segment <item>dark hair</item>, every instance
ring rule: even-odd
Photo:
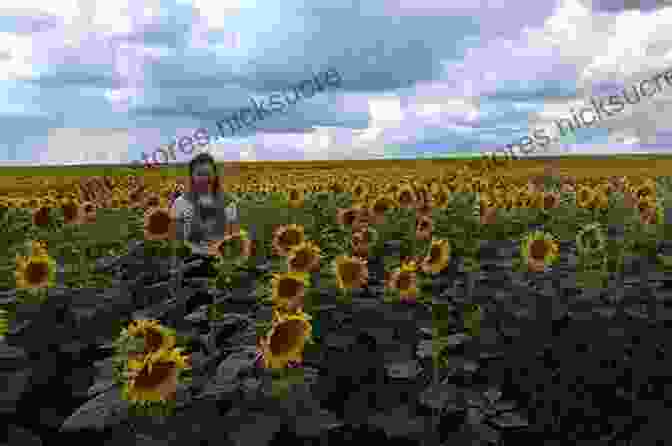
[[[213,192],[218,193],[222,191],[221,184],[219,176],[218,171],[214,158],[210,154],[202,152],[195,156],[189,163],[189,182],[190,186],[192,185],[193,179],[193,171],[196,165],[205,163],[209,163],[212,167],[214,172],[214,181]],[[194,190],[191,186],[189,191]]]

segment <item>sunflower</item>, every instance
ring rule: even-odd
[[[338,288],[342,290],[350,290],[354,288],[364,287],[368,282],[368,268],[367,261],[358,257],[344,256],[343,255],[338,257],[334,261],[334,267]]]
[[[213,242],[208,246],[210,256],[222,258],[230,258],[249,257],[251,254],[251,246],[250,244],[247,230],[240,228],[236,233],[226,235],[220,239]]]
[[[429,181],[426,184],[428,188],[430,193],[433,195],[443,188],[443,185],[440,178],[434,178]]]
[[[290,224],[288,225],[282,225],[277,227],[274,231],[272,244],[273,250],[276,254],[284,257],[288,255],[291,248],[301,244],[305,239],[305,231],[303,226],[294,224]]]
[[[35,226],[43,228],[47,227],[51,224],[52,220],[50,213],[50,208],[47,206],[41,206],[33,210],[32,217],[32,221]]]
[[[76,199],[69,198],[65,198],[61,200],[61,208],[63,213],[64,219],[64,223],[67,225],[73,224],[74,225],[82,223],[84,214],[82,209],[79,203]]]
[[[664,222],[664,210],[661,205],[656,203],[654,199],[642,199],[639,204],[640,218],[640,222],[643,224],[659,224]]]
[[[291,248],[288,254],[288,260],[287,264],[289,272],[311,272],[318,271],[320,266],[320,249],[313,241],[305,241]]]
[[[576,195],[576,203],[578,207],[585,208],[590,208],[595,200],[596,195],[593,189],[588,186],[580,185],[577,190]]]
[[[475,187],[476,191],[480,192],[484,192],[490,189],[491,183],[489,178],[485,177],[478,177],[473,180]]]
[[[400,187],[397,193],[397,201],[400,207],[408,209],[413,208],[416,204],[417,199],[417,195],[415,191],[411,185],[404,184]]]
[[[498,187],[494,189],[493,189],[492,193],[494,202],[496,207],[507,207],[508,203],[506,192],[507,191],[503,188]]]
[[[521,251],[522,255],[530,271],[543,271],[545,267],[558,259],[558,244],[552,235],[539,231],[535,231],[524,238]]]
[[[337,181],[333,181],[329,186],[329,190],[334,193],[337,194],[343,193],[345,191],[345,187],[340,183]]]
[[[291,187],[286,193],[286,197],[289,208],[296,209],[301,208],[304,204],[304,192],[301,188],[297,187]]]
[[[354,201],[362,201],[370,191],[371,188],[361,181],[357,181],[350,190],[352,197]]]
[[[172,192],[178,196],[184,194],[186,191],[186,186],[184,182],[180,181],[177,181],[172,187]]]
[[[81,218],[84,223],[95,223],[97,219],[97,211],[98,207],[95,203],[88,201],[81,203],[80,207],[81,211]]]
[[[639,199],[650,198],[655,197],[656,191],[656,185],[654,180],[650,179],[645,179],[642,183],[635,187],[633,191]]]
[[[544,188],[544,177],[540,175],[535,175],[528,180],[527,186],[529,193],[543,192]]]
[[[400,186],[398,183],[391,183],[387,185],[386,185],[384,189],[384,193],[391,196],[396,197],[398,192],[399,192]]]
[[[432,235],[433,227],[433,221],[431,217],[423,216],[419,216],[421,217],[416,218],[416,240],[430,240]]]
[[[638,204],[639,200],[637,196],[633,193],[629,191],[625,191],[623,197],[623,204],[628,208],[633,209],[638,208]]]
[[[417,284],[417,274],[413,268],[402,266],[394,271],[389,277],[386,283],[386,289],[394,292],[398,292],[402,302],[413,302],[416,300],[418,291]]]
[[[179,348],[158,351],[156,355],[151,361],[129,359],[127,363],[128,374],[129,378],[123,389],[123,398],[135,404],[141,403],[164,402],[175,399],[179,370],[190,368],[188,359]]]
[[[142,319],[132,321],[125,332],[132,338],[144,340],[144,348],[142,352],[134,352],[133,358],[152,358],[161,350],[171,349],[175,347],[176,339],[172,330],[161,325],[159,321],[155,320],[146,320]]]
[[[128,192],[128,198],[130,205],[131,209],[139,209],[143,207],[145,200],[145,195],[147,192],[144,187],[138,186]]]
[[[175,235],[175,221],[171,216],[171,211],[166,208],[155,207],[147,210],[144,216],[144,236],[145,240],[165,240],[169,239]]]
[[[44,240],[32,240],[26,242],[24,246],[25,247],[24,252],[29,256],[43,256],[48,255],[48,242]]]
[[[454,192],[458,194],[463,193],[474,192],[475,188],[473,184],[469,182],[462,178],[458,180],[455,186]]]
[[[543,209],[551,209],[558,208],[560,204],[560,197],[559,193],[553,191],[543,192]]]
[[[305,294],[305,290],[308,284],[307,274],[300,272],[290,272],[286,273],[275,273],[271,281],[272,291],[272,297],[274,306],[284,312],[296,312],[303,308]]]
[[[103,177],[103,180],[106,185],[109,189],[113,189],[117,187],[119,183],[119,177],[117,176],[109,176],[107,175]]]
[[[429,201],[431,194],[429,190],[429,186],[427,186],[421,183],[415,182],[413,188],[415,192],[416,197],[416,201],[415,208],[420,204],[416,202],[425,202]]]
[[[356,204],[355,207],[357,207],[359,210],[356,217],[351,225],[352,232],[357,232],[365,230],[369,228],[369,223],[374,219],[371,212],[368,207],[363,204]]]
[[[362,209],[360,206],[352,206],[349,208],[340,208],[337,210],[337,214],[336,218],[339,225],[347,227],[351,227],[360,216]]]
[[[625,190],[625,177],[621,176],[611,176],[608,180],[609,182],[610,192],[624,192]]]
[[[87,177],[80,180],[80,189],[85,200],[94,202],[101,206],[111,195],[113,190],[104,182],[103,177],[97,176]]]
[[[430,195],[428,194],[425,199],[418,200],[415,207],[416,215],[430,217],[432,216],[434,206]]]
[[[261,359],[265,368],[274,369],[282,369],[288,366],[292,363],[299,364],[302,362],[305,344],[310,341],[312,334],[312,327],[310,321],[310,316],[302,312],[295,314],[281,314],[273,324],[269,332],[258,340],[258,344],[261,352]]]
[[[595,197],[593,201],[593,207],[599,209],[607,209],[609,206],[609,197],[608,186],[604,185],[606,186],[601,186],[596,189],[595,193]]]
[[[16,258],[17,267],[15,272],[16,284],[16,288],[23,289],[41,289],[53,286],[55,279],[57,262],[47,255],[45,251],[41,250],[30,254],[30,256],[23,256],[17,255]]]
[[[655,207],[655,203],[654,199],[648,198],[641,198],[637,200],[637,204],[636,206],[639,212],[641,213],[647,210],[647,209]]]
[[[396,208],[397,204],[395,200],[391,195],[387,194],[382,194],[373,200],[370,207],[370,211],[372,220],[375,224],[382,224],[385,220],[385,213],[390,209]]]
[[[162,201],[160,195],[156,193],[148,193],[145,197],[143,205],[144,209],[149,210],[151,209],[160,207]]]
[[[435,208],[441,209],[445,209],[448,205],[450,201],[451,197],[449,189],[445,186],[439,183],[435,183],[431,186],[435,189],[431,191],[432,203]]]
[[[497,209],[493,201],[492,202],[481,200],[479,204],[479,220],[481,225],[488,224],[494,224],[496,221],[497,213]]]
[[[450,261],[451,253],[451,243],[447,240],[434,239],[431,243],[428,254],[422,261],[421,266],[423,271],[428,274],[437,274],[447,267]]]
[[[376,230],[372,228],[366,228],[362,230],[353,233],[351,239],[351,245],[353,256],[358,257],[365,259],[369,257],[369,247],[378,240],[378,234]]]
[[[421,259],[419,256],[403,256],[400,263],[399,269],[403,271],[407,271],[416,272],[418,271],[418,264]]]

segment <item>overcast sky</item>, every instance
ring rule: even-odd
[[[641,80],[672,69],[672,1],[490,0],[21,0],[3,0],[0,11],[0,164],[128,163],[202,127],[213,137],[207,149],[220,160],[309,160],[425,157],[492,150],[531,134],[536,129],[553,127],[553,120],[570,117],[570,108],[578,109],[593,96],[616,94]],[[672,147],[670,120],[671,86],[626,108],[621,113],[550,146],[546,153],[660,152]],[[264,99],[330,68],[339,72],[343,82],[256,123],[255,129],[219,138],[215,122],[250,104],[250,98]],[[177,151],[177,163],[190,158]]]

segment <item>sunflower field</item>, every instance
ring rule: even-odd
[[[286,394],[296,379],[305,355],[327,334],[316,314],[327,305],[349,306],[367,295],[380,297],[380,305],[424,307],[434,316],[432,357],[438,370],[449,366],[445,350],[454,327],[447,332],[437,297],[437,283],[451,275],[458,258],[463,271],[480,272],[482,241],[505,241],[518,245],[520,254],[511,259],[511,269],[523,275],[547,274],[560,265],[559,248],[566,242],[577,244],[576,281],[582,287],[603,287],[629,255],[651,258],[662,272],[670,269],[672,262],[660,249],[660,242],[670,236],[667,207],[672,183],[668,177],[636,174],[574,177],[556,166],[513,175],[467,165],[449,167],[438,164],[424,168],[312,168],[248,170],[222,179],[226,191],[238,205],[241,223],[240,231],[222,240],[211,254],[218,258],[216,277],[209,277],[209,288],[228,292],[240,287],[245,273],[264,263],[268,266],[252,286],[258,303],[268,309],[268,319],[257,321],[257,365],[274,373],[273,394]],[[175,225],[170,209],[171,201],[185,189],[186,178],[167,175],[141,175],[120,171],[112,175],[100,175],[54,180],[24,178],[26,187],[7,187],[0,198],[0,233],[7,252],[0,265],[0,286],[5,290],[17,289],[22,299],[46,300],[50,287],[105,288],[116,286],[119,278],[100,269],[100,264],[127,254],[133,241],[143,241],[146,257],[184,259],[190,250],[173,239]],[[191,364],[171,329],[154,320],[137,319],[124,328],[116,342],[117,380],[123,384],[125,398],[137,402],[160,402],[174,397],[175,387]],[[465,302],[459,327],[476,338],[486,314],[475,302]],[[6,331],[17,302],[1,305],[0,329]],[[208,319],[217,320],[226,316],[225,307],[212,302],[208,308]]]

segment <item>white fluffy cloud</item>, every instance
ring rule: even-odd
[[[194,8],[198,9],[202,17],[204,17],[207,23],[208,28],[215,30],[216,29],[225,29],[227,17],[231,17],[237,15],[239,12],[241,7],[240,0],[192,0]]]
[[[130,162],[128,154],[129,136],[127,130],[103,129],[86,129],[56,128],[49,131],[48,148],[39,155],[38,164],[77,164],[86,163],[99,164],[126,163]]]
[[[542,42],[558,48],[566,63],[575,64],[577,68],[577,89],[580,97],[564,100],[550,100],[545,103],[543,111],[530,114],[530,129],[544,128],[557,134],[553,120],[570,117],[572,108],[577,109],[590,101],[593,82],[612,82],[627,88],[642,80],[672,68],[672,42],[669,38],[672,27],[672,6],[646,13],[635,10],[627,11],[617,15],[595,14],[577,0],[563,0],[552,17],[547,19],[543,28],[525,32],[531,44]],[[609,129],[609,143],[602,146],[590,144],[589,151],[607,152],[609,148],[622,150],[630,144],[654,142],[656,130],[670,126],[667,117],[672,110],[672,89],[665,90],[651,98],[643,98],[639,104],[629,105],[620,113],[601,122],[598,127]],[[548,151],[562,151],[561,146],[555,145]]]
[[[5,32],[0,34],[0,52],[6,57],[0,58],[0,80],[7,80],[30,77],[34,75],[31,59],[33,51],[33,42],[30,36],[23,35]]]

